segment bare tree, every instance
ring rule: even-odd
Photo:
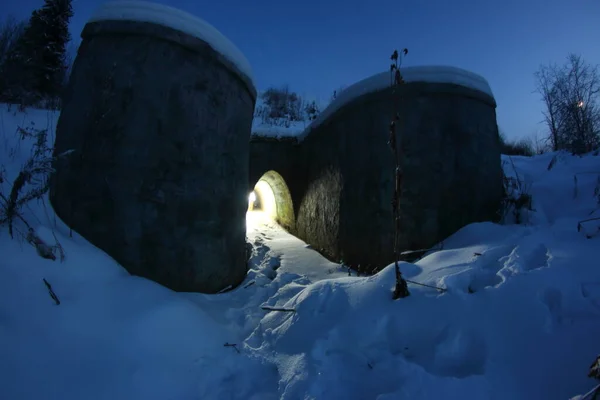
[[[600,77],[598,67],[585,63],[580,56],[572,54],[568,58],[565,73],[565,77],[558,86],[561,98],[565,132],[565,138],[571,150],[577,153],[589,152],[598,146],[600,110],[597,97],[600,93]]]
[[[262,105],[257,107],[255,111],[255,117],[261,118],[263,123],[279,126],[289,127],[291,122],[300,121],[305,121],[310,116],[306,114],[307,102],[295,92],[290,91],[288,84],[279,88],[271,87],[261,94]]]
[[[551,150],[547,139],[540,135],[539,131],[534,131],[531,136],[526,139],[530,144],[531,148],[533,149],[534,153],[538,155],[543,154]]]
[[[571,53],[567,58],[567,62],[564,66],[550,65],[542,65],[535,75],[537,82],[537,92],[541,94],[545,106],[544,115],[545,121],[549,131],[549,141],[553,150],[566,149],[579,154],[590,151],[600,145],[600,106],[598,102],[600,94],[600,74],[597,66],[593,66],[584,62],[580,56]]]
[[[542,97],[545,107],[543,113],[545,122],[549,130],[549,141],[553,151],[559,150],[562,146],[560,142],[561,120],[560,115],[560,106],[559,97],[557,91],[557,82],[562,79],[562,70],[555,64],[549,65],[542,65],[539,70],[535,73],[536,81],[536,90]]]

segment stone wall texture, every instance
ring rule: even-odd
[[[247,271],[245,252],[245,219],[248,191],[249,140],[256,92],[249,78],[204,42],[178,31],[151,23],[117,21],[90,22],[85,27],[57,128],[56,153],[75,150],[67,159],[56,163],[56,172],[51,180],[50,200],[60,218],[89,241],[109,254],[133,274],[149,278],[175,290],[213,293],[241,283]]]
[[[175,290],[211,293],[240,284],[246,275],[245,217],[250,189],[262,178],[275,191],[278,223],[329,258],[366,270],[378,270],[393,261],[393,227],[391,203],[395,165],[388,144],[388,127],[394,112],[400,112],[399,141],[404,178],[401,202],[401,251],[428,248],[468,223],[496,219],[502,193],[500,150],[494,99],[488,94],[453,84],[410,82],[394,93],[388,88],[353,99],[313,129],[303,141],[250,137],[256,92],[249,78],[202,40],[163,26],[143,22],[105,21],[86,24],[57,127],[56,152],[74,151],[55,163],[56,172],[51,179],[50,198],[55,211],[68,225],[136,275],[146,277]]]
[[[369,270],[378,269],[393,261],[393,238],[394,234],[391,203],[395,167],[392,154],[387,144],[389,126],[395,107],[400,114],[399,141],[404,177],[400,207],[401,227],[400,250],[413,250],[431,247],[468,223],[497,219],[502,192],[500,149],[494,99],[485,93],[452,84],[413,82],[405,85],[395,94],[389,89],[364,95],[343,106],[312,131],[293,151],[287,150],[289,165],[258,166],[251,156],[251,170],[256,177],[261,169],[282,168],[295,171],[292,194],[297,224],[292,232],[331,259]]]

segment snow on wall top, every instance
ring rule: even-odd
[[[126,21],[147,22],[157,24],[183,32],[206,42],[216,51],[223,55],[226,59],[234,64],[241,72],[247,76],[254,86],[252,69],[248,61],[238,48],[215,28],[205,21],[193,15],[175,8],[156,3],[136,0],[126,0],[122,1],[109,1],[97,9],[88,22],[103,21]]]
[[[492,91],[487,81],[481,76],[463,69],[447,66],[421,66],[417,67],[401,67],[402,78],[407,82],[447,83],[454,84],[480,91],[494,98]],[[343,90],[339,95],[301,134],[297,136],[300,141],[304,139],[312,130],[316,128],[340,108],[353,100],[363,95],[385,89],[391,86],[390,72],[388,71],[371,76],[356,83]]]

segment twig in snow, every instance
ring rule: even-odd
[[[430,285],[424,284],[406,279],[405,278],[406,282],[422,286],[430,288],[435,289],[441,292],[446,292],[447,290],[447,289]]]
[[[513,158],[509,156],[508,158],[509,158],[511,165],[515,174],[516,179],[517,183],[517,187],[519,190],[519,192],[523,192],[522,182],[521,181],[519,177],[519,175],[514,163]]]
[[[580,400],[598,400],[600,397],[600,384],[582,396],[581,395]]]
[[[3,219],[2,223],[8,222],[9,226],[9,233],[12,239],[13,236],[12,227],[12,217],[15,216],[19,218],[27,227],[27,228],[31,229],[31,227],[27,221],[23,218],[17,210],[9,206],[10,202],[1,192],[0,195],[0,199],[4,201],[5,204],[1,204],[5,211],[5,217],[6,221]]]
[[[231,289],[232,287],[232,285],[229,285],[219,291],[219,292],[216,293],[219,294],[220,294],[225,292]]]
[[[56,305],[60,305],[60,301],[55,293],[52,288],[48,281],[44,278],[43,277],[43,281],[47,288],[52,299],[55,301]]]
[[[271,306],[261,306],[261,309],[269,311],[288,312],[296,312],[296,310],[291,308],[269,307]]]
[[[593,378],[600,380],[600,355],[599,355],[590,366],[590,370],[588,376],[588,377]]]
[[[577,231],[580,232],[581,232],[583,228],[583,224],[591,221],[600,220],[600,217],[593,217],[595,218],[591,218],[579,221],[577,225]],[[593,234],[586,234],[586,238],[590,239],[591,238],[595,235],[595,233]]]
[[[594,189],[594,196],[597,200],[598,205],[600,205],[600,175],[598,175],[596,185]]]
[[[56,257],[54,254],[53,248],[45,243],[43,240],[36,235],[33,229],[30,228],[26,237],[27,242],[36,248],[37,253],[43,258],[48,259],[55,261]]]
[[[245,284],[244,289],[249,287],[256,283],[255,280],[250,281],[246,286]]]
[[[237,344],[231,344],[226,342],[224,345],[226,347],[231,347],[235,349],[238,354],[240,354],[241,353],[239,349],[237,348]]]
[[[65,156],[69,155],[75,152],[75,150],[73,149],[69,149],[71,150],[67,150],[61,153],[57,156],[57,158],[61,158]]]
[[[53,230],[52,233],[56,243],[54,247],[58,250],[60,257],[60,261],[63,262],[64,262],[65,258],[65,254],[64,250],[62,246],[56,237],[56,236]]]
[[[548,166],[547,167],[548,172],[550,170],[554,167],[558,160],[558,154],[557,154],[553,156]]]
[[[403,173],[401,166],[401,155],[402,147],[401,143],[397,143],[397,133],[396,128],[401,122],[400,114],[397,111],[399,108],[401,93],[396,91],[396,87],[405,84],[399,69],[399,53],[395,50],[391,57],[390,73],[392,92],[394,95],[393,116],[389,126],[389,139],[388,143],[392,152],[395,166],[394,175],[394,181],[395,183],[391,202],[394,225],[394,234],[393,249],[395,273],[395,288],[393,294],[393,300],[410,296],[406,281],[403,277],[398,263],[400,222],[399,206],[402,191]],[[408,51],[405,47],[400,54],[406,55]]]

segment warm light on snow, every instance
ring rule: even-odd
[[[264,180],[260,180],[256,185],[253,192],[256,192],[260,198],[261,206],[261,210],[267,215],[273,218],[275,218],[277,214],[277,209],[275,196],[273,191],[270,185]]]
[[[249,206],[248,211],[246,214],[246,224],[248,232],[262,229],[267,226],[276,225],[275,221],[277,214],[277,208],[275,195],[270,185],[265,180],[259,180],[252,191],[249,196]]]

